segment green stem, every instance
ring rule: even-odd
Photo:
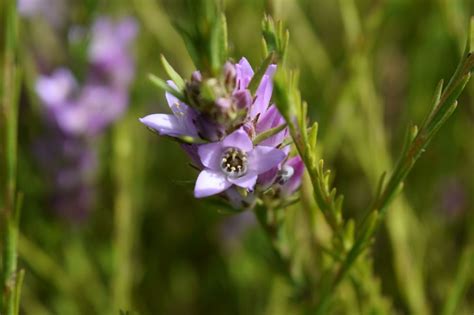
[[[474,246],[470,245],[465,248],[461,256],[458,269],[454,283],[451,288],[446,299],[442,312],[443,315],[453,315],[458,314],[458,307],[464,296],[474,274],[473,270],[474,262]]]
[[[17,284],[17,247],[19,212],[19,208],[20,202],[18,201],[16,188],[17,182],[17,165],[18,105],[19,77],[16,59],[18,22],[16,14],[16,1],[11,0],[6,3],[5,52],[3,75],[2,98],[0,122],[0,126],[4,126],[1,131],[4,135],[5,169],[4,198],[3,210],[1,214],[3,235],[2,234],[3,248],[2,292],[2,297],[0,300],[0,310],[2,314],[11,315],[15,315],[17,302],[20,298],[15,295],[19,292]]]
[[[454,111],[456,107],[456,100],[469,80],[474,62],[474,57],[470,52],[470,41],[468,41],[466,53],[446,89],[435,98],[435,105],[422,129],[410,138],[409,144],[403,153],[392,176],[375,203],[372,209],[362,222],[359,229],[358,237],[346,258],[334,283],[331,290],[334,290],[345,276],[355,261],[369,244],[368,240],[372,239],[376,232],[378,227],[383,221],[383,216],[390,203],[414,165],[436,133],[451,115]],[[374,221],[369,213],[379,213]]]
[[[133,248],[133,243],[135,238],[137,218],[137,209],[140,207],[135,207],[135,200],[134,196],[136,191],[137,180],[140,176],[139,168],[133,164],[134,160],[139,161],[139,152],[132,150],[133,144],[135,140],[134,127],[141,129],[134,119],[126,118],[114,129],[113,141],[114,151],[113,172],[116,185],[115,210],[114,224],[115,228],[115,234],[114,238],[115,248],[115,267],[113,283],[113,301],[114,311],[131,309],[132,304],[131,298],[132,292],[134,261]]]

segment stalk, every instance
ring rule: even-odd
[[[17,195],[17,156],[18,146],[17,142],[18,128],[18,108],[19,72],[16,60],[17,52],[18,22],[16,14],[16,4],[15,0],[9,0],[6,4],[5,46],[3,70],[3,75],[0,119],[1,133],[5,136],[2,140],[2,150],[5,154],[2,158],[2,166],[5,176],[2,186],[4,190],[4,197],[1,210],[2,240],[3,244],[2,253],[3,268],[1,277],[2,291],[2,296],[0,300],[0,309],[2,314],[13,315],[18,313],[18,308],[21,280],[22,276],[17,274],[17,247],[20,199]]]
[[[470,78],[472,70],[474,66],[474,55],[472,54],[471,39],[473,32],[471,23],[469,30],[469,36],[466,47],[465,53],[455,72],[444,90],[442,82],[437,87],[433,103],[433,108],[419,131],[416,127],[412,128],[408,135],[405,148],[394,171],[388,182],[377,196],[373,205],[360,225],[358,229],[359,232],[353,246],[348,253],[333,282],[329,289],[324,294],[320,304],[316,308],[317,314],[322,313],[326,310],[333,292],[338,286],[348,273],[355,261],[364,251],[368,247],[378,228],[383,221],[384,216],[389,206],[398,192],[402,189],[404,181],[411,170],[434,136],[456,109],[457,105],[457,100]]]
[[[115,204],[114,223],[115,234],[114,238],[115,254],[115,271],[112,286],[112,290],[114,311],[123,310],[129,310],[132,306],[133,271],[135,263],[133,248],[137,227],[138,210],[136,194],[139,190],[139,180],[142,168],[133,161],[141,161],[140,152],[136,148],[132,150],[136,141],[135,137],[134,128],[136,121],[126,117],[114,130],[113,139],[113,173],[116,189],[114,204]]]

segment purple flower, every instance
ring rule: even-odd
[[[272,93],[273,87],[273,77],[276,71],[276,64],[271,64],[267,69],[261,80],[258,88],[255,95],[255,100],[250,109],[249,114],[250,119],[254,119],[257,115],[262,113],[268,108]],[[236,71],[236,91],[246,90],[254,74],[253,70],[246,58],[242,58],[239,63],[235,65]]]
[[[108,18],[103,17],[96,20],[92,28],[92,37],[88,52],[89,60],[93,68],[93,73],[99,77],[99,80],[108,79],[113,86],[118,87],[128,87],[134,75],[134,62],[129,53],[129,46],[136,36],[138,28],[136,21],[131,18],[126,18],[118,22],[114,22]]]
[[[80,87],[73,75],[68,69],[59,68],[50,75],[43,75],[39,77],[36,86],[37,93],[47,110],[47,115],[63,132],[74,136],[95,135],[99,133],[123,114],[128,103],[128,88],[134,73],[134,65],[132,57],[129,52],[128,47],[135,36],[137,29],[136,23],[130,18],[114,23],[106,18],[99,18],[94,25],[92,39],[89,49],[90,69],[85,83]]]
[[[59,68],[53,72],[50,76],[42,75],[39,77],[36,83],[36,92],[43,103],[45,105],[50,108],[60,107],[65,102],[72,96],[73,92],[77,90],[78,86],[76,81],[73,75],[69,69],[63,68]]]
[[[36,83],[36,91],[41,102],[47,119],[46,130],[47,134],[42,141],[41,150],[36,150],[40,161],[53,189],[52,194],[57,210],[71,217],[83,217],[93,205],[96,164],[96,153],[92,140],[124,113],[127,107],[129,95],[129,86],[133,77],[135,68],[132,56],[129,51],[129,47],[137,32],[136,22],[129,18],[116,23],[106,18],[99,18],[93,26],[89,54],[89,67],[84,82],[78,83],[71,71],[66,68],[59,68],[49,75],[40,75]]]
[[[30,17],[42,13],[44,8],[47,3],[48,5],[48,0],[18,0],[17,5],[17,7],[19,14],[26,17]]]
[[[254,206],[261,192],[269,188],[273,189],[275,198],[286,197],[294,193],[300,184],[304,168],[301,159],[297,157],[287,160],[290,146],[281,148],[288,135],[287,127],[254,146],[252,139],[262,133],[286,123],[275,105],[270,105],[273,87],[273,76],[276,70],[276,65],[270,65],[261,79],[255,93],[250,92],[249,85],[255,73],[244,57],[236,65],[228,62],[224,66],[221,76],[217,78],[205,78],[197,71],[193,73],[191,80],[186,82],[183,92],[188,104],[184,103],[167,93],[166,98],[173,114],[153,114],[140,119],[142,123],[160,134],[183,139],[187,136],[212,142],[199,145],[182,144],[196,167],[201,170],[196,182],[194,193],[196,198],[220,194],[235,208],[250,208]],[[169,85],[177,90],[176,85],[169,80]]]
[[[166,135],[175,137],[180,136],[186,136],[197,137],[197,130],[194,122],[198,114],[191,108],[169,93],[166,93],[166,98],[169,106],[173,114],[152,114],[139,119],[144,124],[148,127],[157,131],[161,135]],[[173,82],[169,81],[170,86],[174,86]]]
[[[128,102],[128,98],[127,91],[116,89],[101,85],[85,85],[81,90],[78,86],[69,70],[65,69],[58,69],[50,76],[40,76],[36,85],[36,91],[39,97],[47,109],[47,114],[63,132],[73,135],[94,135],[100,132],[111,123],[122,115]]]
[[[195,187],[195,197],[200,198],[210,196],[224,191],[233,185],[244,188],[248,190],[253,190],[257,180],[258,175],[263,173],[276,166],[285,159],[286,154],[281,150],[265,146],[254,146],[248,134],[241,128],[232,133],[219,142],[206,144],[199,146],[198,153],[205,168],[199,175]]]
[[[22,16],[26,18],[32,18],[38,16],[42,17],[52,26],[56,28],[60,28],[65,22],[67,17],[68,1],[66,0],[18,0],[17,5],[18,13]]]
[[[71,101],[56,109],[55,114],[59,125],[64,132],[74,135],[96,135],[99,133],[124,113],[128,100],[126,92],[118,90],[112,89],[106,86],[87,85],[83,87],[78,97]]]

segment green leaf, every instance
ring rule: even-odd
[[[283,28],[283,23],[279,20],[276,24],[271,17],[267,15],[264,18],[262,22],[262,31],[264,47],[264,51],[266,55],[273,52],[275,53],[279,63],[285,64],[289,39],[289,32]]]
[[[251,92],[253,94],[255,93],[258,87],[263,76],[264,76],[267,69],[273,61],[275,55],[271,52],[265,59],[259,67],[255,74],[253,76],[248,86],[248,88]]]
[[[285,129],[287,126],[286,124],[282,124],[278,126],[265,131],[257,135],[253,141],[253,145],[257,145],[263,141],[276,134]]]
[[[183,79],[174,69],[169,63],[164,56],[165,55],[161,55],[161,61],[166,72],[170,78],[176,85],[180,91],[184,90],[185,86],[185,82]]]
[[[186,102],[186,98],[182,92],[178,91],[166,83],[165,81],[158,77],[152,74],[149,74],[149,80],[158,87],[164,91],[169,93],[171,94],[180,100],[184,102]]]
[[[309,140],[309,146],[311,147],[311,151],[315,151],[317,147],[317,143],[318,127],[318,123],[316,122],[315,121],[309,131],[309,137],[308,142]]]

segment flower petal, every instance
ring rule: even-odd
[[[198,148],[198,154],[202,163],[204,166],[213,170],[219,170],[219,166],[222,153],[222,143],[218,142],[214,143],[212,143],[200,145]]]
[[[204,169],[199,175],[197,179],[194,191],[195,198],[201,198],[217,194],[229,188],[232,184],[228,182],[225,175],[218,171],[208,170],[210,169]]]
[[[254,74],[253,70],[246,58],[242,58],[239,62],[239,63],[235,65],[236,71],[236,79],[237,89],[246,89]]]
[[[264,146],[256,146],[249,154],[248,158],[249,164],[249,169],[256,172],[258,174],[264,173],[274,167],[275,167],[285,159],[286,155],[282,150]]]
[[[295,156],[287,161],[285,164],[291,167],[292,167],[294,172],[289,180],[283,185],[281,189],[284,196],[288,196],[290,195],[297,190],[301,183],[302,178],[304,171],[304,164],[300,156]]]
[[[43,102],[48,106],[58,106],[63,105],[63,103],[67,101],[71,94],[77,87],[77,83],[73,75],[69,69],[64,68],[60,68],[54,72],[51,76],[40,76],[37,81],[35,88],[38,95],[42,102]]]
[[[184,103],[182,102],[170,93],[166,92],[165,95],[168,104],[174,115],[178,120],[182,126],[183,129],[186,129],[186,134],[196,137],[197,135],[197,130],[193,120],[195,120],[197,115],[194,110]],[[169,80],[167,82],[168,85],[177,90],[178,90],[176,85],[173,81]]]
[[[257,174],[254,172],[249,172],[245,175],[237,178],[232,178],[228,177],[228,181],[240,187],[245,188],[250,190],[254,190],[253,189],[256,183],[257,178]]]
[[[256,92],[256,98],[250,112],[250,117],[255,118],[258,114],[262,114],[265,112],[269,105],[272,94],[273,89],[273,85],[272,78],[266,75],[264,75],[258,88]]]
[[[228,135],[222,142],[224,147],[234,147],[240,149],[245,152],[248,152],[252,150],[253,146],[252,140],[250,139],[249,135],[245,132],[243,128],[241,128]]]
[[[273,78],[273,77],[277,69],[277,65],[276,64],[272,64],[270,65],[269,65],[265,73],[265,75],[269,76],[272,80]]]
[[[175,116],[166,114],[152,114],[138,120],[150,128],[151,128],[157,131],[161,135],[178,136],[183,135],[187,135],[186,131]]]

